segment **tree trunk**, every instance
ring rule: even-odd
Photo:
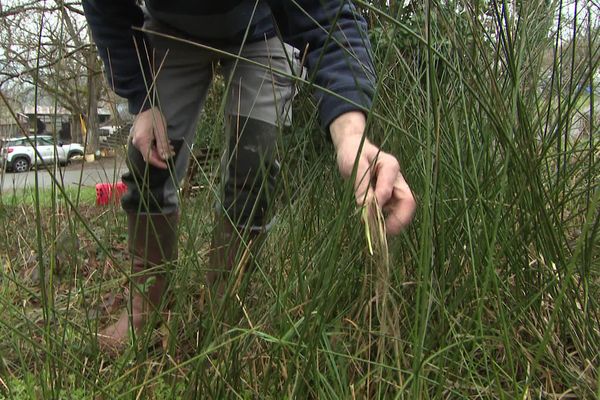
[[[98,101],[100,90],[99,74],[97,74],[97,58],[93,51],[88,51],[86,55],[87,73],[88,104],[87,117],[87,135],[86,133],[87,149],[87,153],[95,153],[98,148],[98,134],[99,130],[98,115]]]
[[[71,134],[71,141],[74,142],[82,144],[84,143],[84,138],[82,133],[80,117],[80,114],[72,114],[70,118]]]

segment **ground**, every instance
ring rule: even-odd
[[[38,185],[42,188],[50,188],[53,180],[51,176],[56,175],[57,181],[64,183],[65,186],[75,186],[92,187],[101,182],[115,182],[119,180],[121,175],[126,169],[125,163],[121,157],[111,157],[109,158],[103,158],[93,162],[75,161],[69,165],[59,169],[59,173],[54,174],[52,168],[46,169],[32,170],[26,173],[19,173],[5,172],[0,181],[0,193],[5,194],[18,190],[35,187],[35,175],[38,174]]]

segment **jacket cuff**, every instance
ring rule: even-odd
[[[325,132],[329,134],[329,125],[339,116],[347,112],[354,111],[362,111],[366,116],[372,105],[372,96],[354,87],[343,90],[336,90],[336,94],[342,97],[326,94],[322,96],[319,107],[320,123]]]
[[[147,100],[146,102],[147,95],[145,91],[136,94],[135,96],[128,99],[128,109],[130,114],[136,115],[146,110],[151,108],[151,104]]]

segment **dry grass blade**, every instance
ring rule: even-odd
[[[362,216],[370,259],[371,268],[368,269],[376,276],[371,278],[376,293],[371,298],[374,303],[378,321],[378,333],[373,332],[371,322],[369,324],[369,331],[377,336],[376,346],[377,352],[377,362],[382,366],[385,362],[385,355],[389,345],[387,337],[393,337],[393,313],[388,312],[389,306],[388,302],[390,279],[390,262],[385,219],[381,208],[377,201],[376,197],[372,196],[365,204],[362,211]],[[376,382],[381,383],[383,378],[380,371],[375,379]],[[368,306],[369,322],[373,311],[373,306]],[[371,388],[367,387],[367,393],[370,393]]]
[[[381,208],[375,196],[372,196],[366,203],[362,210],[362,219],[364,224],[369,253],[374,266],[374,270],[377,275],[376,296],[378,300],[379,308],[383,305],[388,292],[390,259],[389,258],[389,251],[386,232],[385,219]]]

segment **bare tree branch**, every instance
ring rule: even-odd
[[[85,49],[88,49],[94,47],[90,44],[82,44],[81,47],[78,47],[73,50],[66,53],[61,57],[40,65],[38,69],[43,69],[48,68],[54,66],[63,60],[69,58],[75,54]],[[30,74],[36,71],[37,67],[31,67],[24,70],[19,73],[8,73],[0,71],[0,75],[7,77],[0,81],[0,88],[3,84],[12,79],[22,78],[22,77]],[[101,74],[101,71],[97,71],[98,74]]]
[[[5,9],[0,5],[0,18],[4,18],[24,13],[33,12],[51,12],[60,10],[62,8],[66,8],[73,12],[83,16],[83,11],[75,6],[81,3],[63,3],[53,6],[44,6],[45,2],[38,0],[12,7]]]

